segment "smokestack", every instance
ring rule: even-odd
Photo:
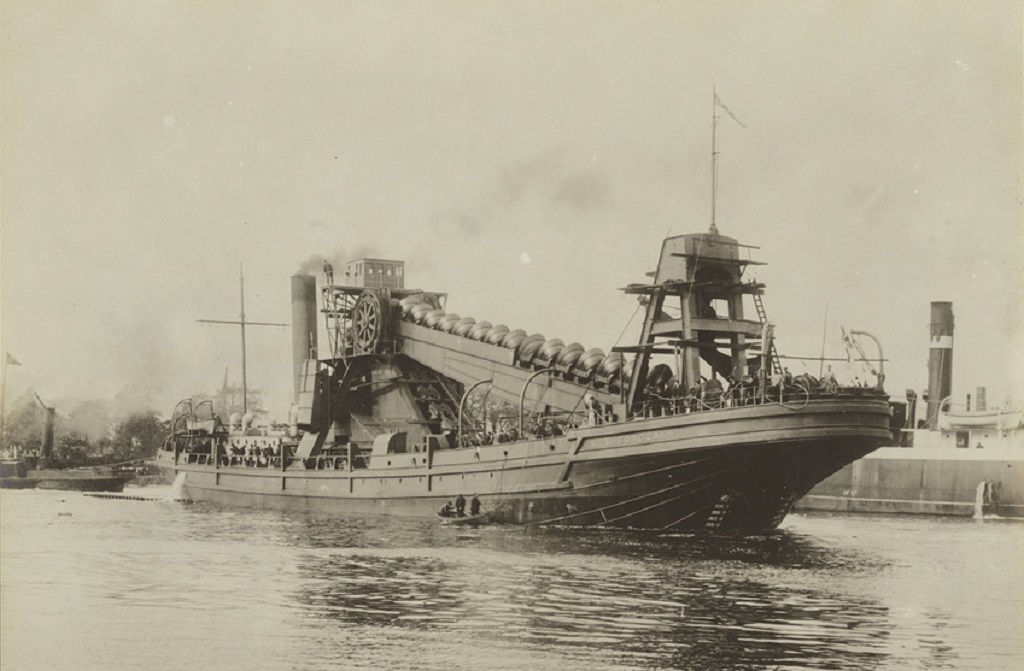
[[[951,395],[952,385],[953,344],[954,318],[951,302],[931,302],[930,345],[928,366],[929,372],[929,380],[927,406],[927,427],[934,429],[938,427],[938,414],[942,400]]]
[[[45,423],[42,441],[42,458],[44,466],[48,466],[52,460],[53,454],[54,438],[55,416],[55,408],[49,407],[44,407],[45,413]]]
[[[316,359],[317,353],[316,278],[311,275],[295,275],[291,277],[293,359],[293,401],[297,403],[304,365],[306,359]]]

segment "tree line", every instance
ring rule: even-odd
[[[74,467],[152,458],[170,431],[170,421],[163,419],[156,411],[144,409],[118,410],[113,403],[101,400],[90,400],[76,403],[69,408],[62,408],[57,404],[54,430],[53,465],[63,467]],[[17,446],[19,455],[31,456],[41,454],[46,413],[31,390],[11,402],[4,419],[2,443],[8,455]]]

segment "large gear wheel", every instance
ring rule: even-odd
[[[385,317],[382,312],[380,300],[373,291],[364,291],[357,300],[353,309],[352,327],[353,335],[353,350],[355,354],[370,354],[375,353],[382,336],[385,324]]]

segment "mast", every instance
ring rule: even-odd
[[[711,218],[709,230],[709,234],[714,235],[718,235],[716,218],[717,200],[717,168],[718,154],[716,146],[717,124],[718,115],[716,111],[720,108],[742,128],[747,128],[731,111],[717,95],[715,87],[713,86],[712,128],[711,149]]]
[[[716,141],[718,97],[714,85],[713,87],[712,124],[711,149],[711,212],[709,234],[718,235],[716,220],[717,178],[717,160]]]
[[[242,368],[243,410],[243,416],[247,411],[247,371],[245,317],[244,294],[244,281],[243,264],[240,262],[240,309],[241,345]]]
[[[241,332],[241,347],[243,410],[243,416],[247,411],[247,364],[246,341],[246,326],[267,326],[286,327],[289,325],[282,323],[252,322],[246,321],[244,299],[244,276],[242,264],[240,262],[240,317],[238,321],[226,320],[198,319],[197,322],[202,323],[225,324],[240,326]]]

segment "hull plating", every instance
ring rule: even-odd
[[[927,459],[867,458],[848,465],[813,489],[796,507],[801,510],[839,511],[843,512],[921,514],[959,516],[974,516],[978,514],[978,485],[987,481],[996,484],[995,500],[985,509],[998,516],[1024,518],[1024,460],[1017,454],[1003,458],[961,459],[936,457]]]
[[[751,531],[776,527],[796,500],[822,479],[891,439],[888,404],[881,399],[814,401],[798,409],[778,405],[730,408],[579,429],[563,436],[482,447],[387,455],[386,461],[375,457],[368,467],[351,470],[318,470],[296,461],[283,468],[188,463],[184,456],[161,451],[159,462],[168,474],[183,474],[182,495],[189,499],[262,508],[299,509],[347,515],[398,515],[432,518],[440,506],[460,494],[477,494],[494,521],[525,524],[603,525],[666,529],[713,529]]]

